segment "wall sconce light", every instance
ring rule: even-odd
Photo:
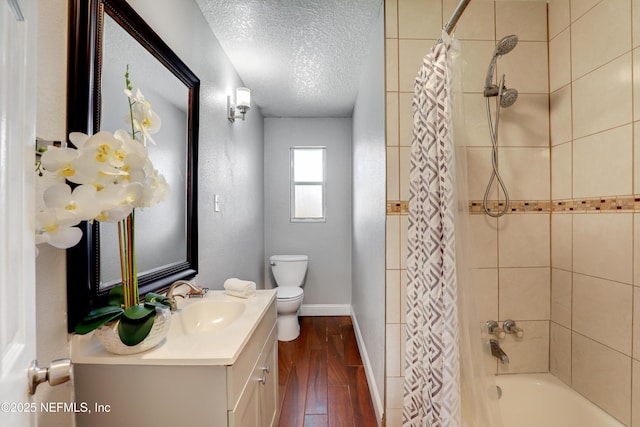
[[[244,120],[246,112],[250,109],[250,89],[243,87],[238,87],[236,90],[236,101],[234,106],[231,99],[231,96],[227,96],[227,102],[228,120],[233,123],[238,116],[236,116],[236,108],[242,115],[242,120]]]

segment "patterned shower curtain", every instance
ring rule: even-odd
[[[460,370],[458,336],[456,257],[454,219],[456,200],[454,192],[454,155],[452,113],[452,94],[450,74],[452,43],[448,35],[443,32],[442,40],[425,56],[414,85],[413,111],[414,124],[411,154],[408,243],[407,324],[404,389],[403,426],[427,427],[460,427]]]

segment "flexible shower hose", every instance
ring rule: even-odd
[[[495,218],[500,217],[506,214],[509,208],[510,200],[507,189],[499,173],[498,166],[498,129],[501,106],[499,101],[497,104],[495,127],[492,120],[490,104],[490,98],[486,97],[486,105],[487,115],[492,144],[492,173],[486,188],[483,200],[483,208],[485,213],[490,216]],[[498,181],[499,187],[505,197],[505,203],[503,209],[497,212],[491,212],[488,206],[488,201],[489,195],[494,179]],[[500,100],[502,89],[502,85],[501,83],[498,96],[498,100]]]

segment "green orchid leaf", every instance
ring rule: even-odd
[[[111,306],[121,307],[124,303],[124,292],[123,287],[124,286],[120,285],[110,289],[108,296],[108,304]]]
[[[105,315],[109,315],[113,313],[121,313],[124,311],[121,307],[111,306],[104,306],[106,307],[101,307],[93,310],[89,312],[85,318],[85,319],[92,318],[97,318],[101,317]]]
[[[76,325],[75,330],[77,334],[83,335],[94,330],[100,326],[112,320],[118,319],[121,315],[125,311],[118,307],[110,307],[113,308],[118,308],[118,310],[110,310],[112,311],[105,310],[101,315],[88,316],[86,317]],[[90,314],[100,310],[100,309],[91,312]]]
[[[135,305],[137,306],[130,307],[124,311],[124,318],[128,319],[132,321],[138,321],[138,322],[146,320],[146,317],[152,313],[156,313],[154,307],[147,307],[143,305]]]
[[[132,320],[123,316],[120,320],[118,327],[118,332],[121,340],[125,345],[132,346],[136,345],[143,341],[148,335],[152,327],[155,320],[155,311],[146,318],[142,318],[141,320]]]

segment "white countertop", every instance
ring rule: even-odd
[[[258,290],[254,297],[246,299],[229,296],[222,291],[210,291],[204,298],[178,299],[178,309],[172,316],[172,323],[167,337],[156,347],[145,352],[131,355],[117,355],[110,353],[103,348],[92,332],[86,335],[73,335],[71,341],[71,359],[74,364],[143,365],[179,365],[183,366],[222,365],[230,365],[234,363],[270,306],[276,297],[276,290]],[[195,334],[182,334],[177,318],[184,307],[205,300],[214,300],[240,302],[247,305],[241,316],[223,328],[217,330]]]

